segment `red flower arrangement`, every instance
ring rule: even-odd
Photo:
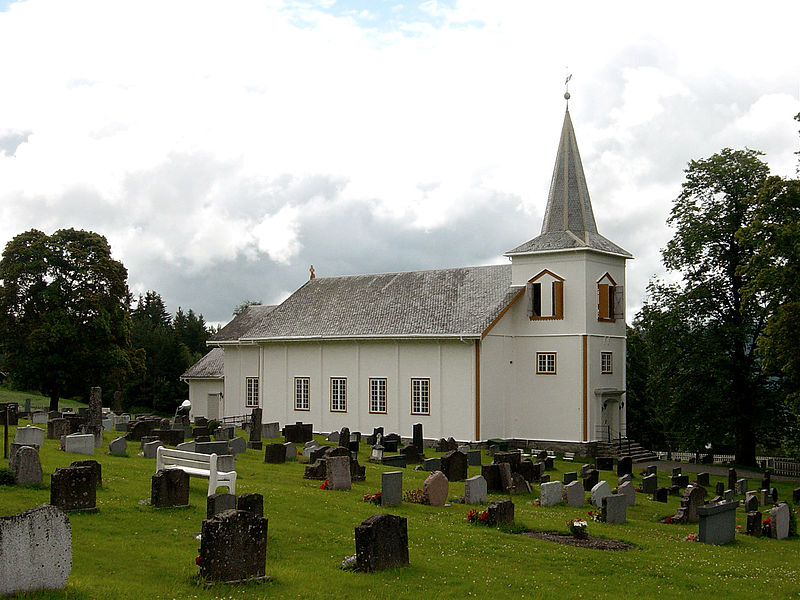
[[[381,492],[378,492],[374,494],[366,494],[362,497],[364,502],[370,502],[376,505],[381,505]]]
[[[328,489],[329,485],[329,483],[328,479],[325,479],[323,483],[319,486],[319,489],[325,490]]]
[[[473,509],[468,512],[467,519],[471,524],[488,524],[489,515],[488,510],[478,511],[477,509]]]

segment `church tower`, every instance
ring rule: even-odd
[[[512,262],[512,285],[521,289],[511,339],[506,341],[508,358],[513,369],[513,390],[506,399],[507,410],[503,429],[507,437],[586,443],[624,437],[626,433],[625,394],[626,327],[625,320],[625,266],[631,254],[599,234],[568,108],[564,120],[540,235],[504,253]]]

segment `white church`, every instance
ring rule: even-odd
[[[375,426],[409,437],[414,423],[422,423],[425,438],[453,437],[463,442],[498,438],[537,441],[542,446],[582,452],[587,444],[625,435],[626,329],[624,309],[625,266],[632,255],[598,233],[569,110],[565,116],[540,235],[505,252],[511,264],[335,277],[313,277],[278,306],[250,306],[209,341],[215,348],[185,373],[194,415],[212,418],[246,414],[261,406],[264,422],[312,423],[315,432],[327,432],[345,427],[370,433]]]

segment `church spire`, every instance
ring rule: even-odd
[[[565,115],[543,223],[541,233],[569,232],[588,243],[587,233],[598,233],[574,131],[568,108]]]

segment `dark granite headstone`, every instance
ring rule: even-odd
[[[359,464],[357,459],[354,459],[351,455],[350,465],[351,481],[365,481],[366,477],[366,467]]]
[[[449,452],[441,457],[442,461],[442,471],[450,482],[457,481],[463,481],[467,478],[468,466],[468,461],[466,455],[456,450]]]
[[[141,437],[150,436],[155,427],[153,421],[146,420],[128,421],[126,439],[129,441],[141,441]]]
[[[350,431],[348,427],[343,427],[340,431],[339,441],[338,445],[349,449],[350,439]]]
[[[539,483],[548,483],[551,481],[551,477],[549,473],[545,473],[541,475]],[[541,463],[536,463],[539,464],[543,464]]]
[[[229,583],[265,578],[265,572],[268,520],[249,511],[237,510],[228,510],[217,515],[213,518],[204,520],[202,526],[200,556],[199,564],[201,577],[208,581],[216,581]]]
[[[657,465],[648,465],[646,468],[645,474],[648,475],[657,475]]]
[[[773,487],[770,490],[770,496],[773,504],[777,504],[778,502],[778,493],[777,488]]]
[[[224,511],[237,508],[237,499],[235,495],[228,493],[215,493],[207,497],[207,514],[206,518],[209,519]]]
[[[251,415],[249,431],[248,448],[253,449],[262,449],[262,444],[261,440],[262,436],[262,408],[253,408]]]
[[[192,430],[192,435],[196,440],[200,437],[210,438],[210,430],[206,427],[196,427]]]
[[[416,448],[419,455],[424,455],[423,427],[421,423],[415,423],[412,428],[413,434],[412,432],[413,444]]]
[[[184,429],[169,429],[161,430],[153,430],[152,435],[157,437],[158,440],[162,441],[164,445],[171,446],[176,446],[179,444],[184,442]]]
[[[189,475],[183,471],[178,469],[162,469],[155,473],[151,479],[151,506],[158,508],[180,506],[188,506],[189,502]]]
[[[596,469],[589,469],[583,479],[583,485],[585,491],[591,491],[594,486],[599,482],[599,471]]]
[[[282,431],[286,442],[297,443],[304,443],[313,439],[313,425],[300,422],[297,422],[293,425],[286,424]]]
[[[543,462],[545,470],[553,470],[554,468],[554,458],[551,456],[547,456]]]
[[[625,456],[618,459],[617,464],[617,473],[618,477],[626,475],[632,475],[632,458],[629,456]]]
[[[672,475],[671,480],[672,486],[676,486],[682,488],[686,488],[689,484],[689,475]]]
[[[396,568],[409,564],[407,522],[406,518],[393,515],[377,514],[368,518],[355,528],[356,562],[359,571],[372,572],[390,568]]]
[[[489,525],[497,525],[507,523],[513,523],[514,519],[514,503],[510,500],[501,500],[490,503],[487,508],[488,512],[488,518],[487,520]]]
[[[668,502],[669,488],[660,487],[655,490],[653,497],[655,501],[664,503]]]
[[[512,473],[519,472],[521,457],[521,453],[517,451],[512,451],[508,452],[496,452],[493,458],[494,463],[509,463]]]
[[[795,488],[792,493],[793,501],[794,504],[799,504],[800,502],[800,488]]]
[[[383,437],[382,444],[384,447],[384,451],[388,453],[397,452],[401,439],[399,435],[395,433],[391,433]]]
[[[265,455],[264,462],[272,464],[284,464],[286,457],[286,450],[283,444],[277,443],[273,443],[265,445]]]
[[[469,466],[480,466],[482,463],[482,451],[478,449],[470,450],[467,455],[468,457],[468,462]]]
[[[597,456],[599,457],[595,457],[595,469],[602,470],[613,471],[613,457],[601,457]]]
[[[710,485],[709,472],[702,472],[697,474],[697,484],[706,487]]]
[[[196,441],[195,446],[195,452],[205,454],[209,454],[225,455],[229,454],[229,445],[228,441],[214,441],[204,442]]]
[[[577,481],[577,472],[565,472],[563,476],[563,483],[566,484],[570,483],[574,481]]]
[[[400,453],[406,457],[407,464],[417,464],[421,462],[420,456],[416,445],[412,445],[406,446],[400,449]]]
[[[194,424],[196,428],[207,428],[209,422],[207,418],[205,417],[199,416],[194,418]]]
[[[80,461],[73,461],[70,465],[70,467],[88,467],[92,469],[94,488],[102,488],[102,467],[100,463],[94,460],[82,460]]]
[[[327,446],[321,446],[311,451],[309,458],[309,463],[313,463],[317,460],[326,456],[331,447],[326,445]],[[340,445],[335,447],[340,448]]]
[[[326,478],[326,459],[319,459],[313,463],[305,466],[303,478],[307,479],[322,480]]]
[[[771,487],[771,474],[769,470],[766,470],[762,479],[761,488],[759,489],[770,489]],[[736,489],[734,488],[730,488],[729,486],[729,489]]]
[[[395,467],[406,468],[407,464],[405,456],[401,454],[393,455],[388,456],[384,454],[381,460],[381,464]]]
[[[676,467],[673,467],[672,470],[672,475],[674,476],[678,476],[682,474],[682,467],[680,466]]]
[[[761,537],[762,533],[762,513],[758,511],[747,512],[747,517],[746,534],[756,537]]]
[[[236,507],[238,510],[242,510],[250,512],[260,517],[263,517],[263,496],[258,493],[245,493],[238,496],[236,503]]]
[[[525,479],[527,482],[532,483],[534,480],[534,463],[529,459],[522,459],[519,464],[518,471]]]
[[[728,483],[726,489],[736,490],[737,471],[733,468],[728,468]]]
[[[718,497],[723,495],[725,490],[724,483],[722,482],[717,482],[715,486],[715,493]]]
[[[481,466],[481,474],[487,482],[487,492],[504,492],[501,481],[499,465],[495,464],[490,464]]]
[[[57,468],[51,476],[50,493],[50,503],[65,511],[96,511],[96,498],[95,471],[91,466]]]
[[[60,439],[62,436],[70,435],[70,428],[69,421],[65,418],[56,418],[48,421],[47,428],[47,439]]]
[[[759,505],[758,496],[755,494],[751,494],[746,497],[744,504],[744,508],[746,512],[750,512],[757,511]]]

